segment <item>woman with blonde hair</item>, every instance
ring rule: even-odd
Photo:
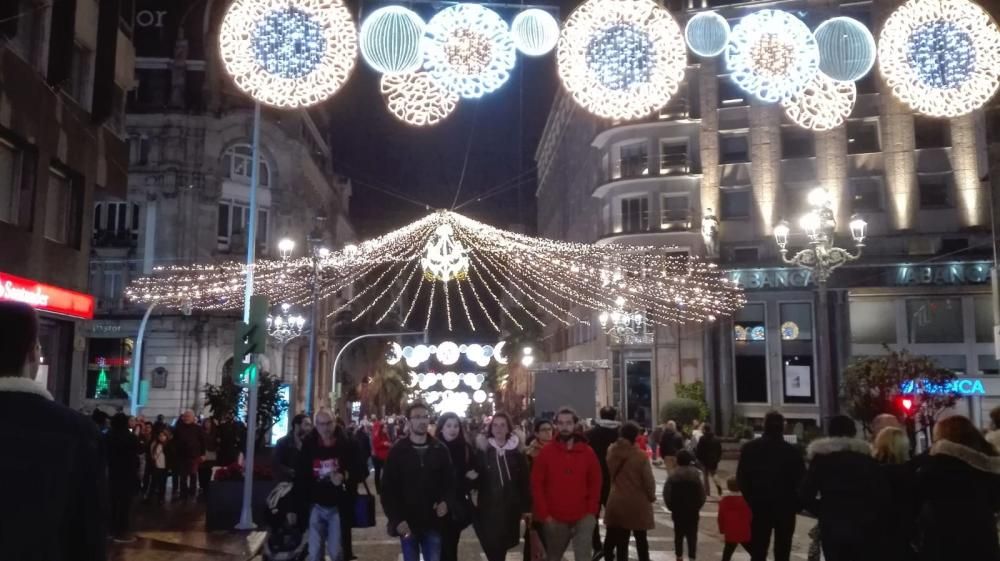
[[[878,463],[889,486],[889,501],[885,504],[886,511],[882,519],[885,524],[880,535],[880,554],[877,558],[889,561],[903,561],[915,559],[915,554],[913,545],[915,509],[914,500],[914,467],[909,461],[909,440],[905,432],[896,426],[889,425],[882,429],[876,434],[871,454]]]

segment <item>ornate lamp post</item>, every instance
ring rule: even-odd
[[[645,314],[641,311],[632,311],[625,308],[626,300],[619,295],[615,301],[615,306],[612,310],[601,312],[598,317],[601,326],[607,334],[613,337],[617,343],[631,344],[643,330],[645,323]]]
[[[821,419],[837,413],[837,388],[831,366],[831,349],[829,331],[828,296],[827,281],[834,270],[861,257],[868,223],[858,215],[852,216],[849,226],[856,248],[856,254],[835,245],[836,221],[826,189],[817,187],[810,192],[807,200],[812,209],[800,218],[799,224],[809,238],[809,246],[788,257],[787,247],[790,228],[785,220],[774,227],[773,232],[784,262],[810,271],[815,279],[818,289],[818,304],[816,317],[819,358],[818,381]]]
[[[281,305],[281,314],[276,316],[267,316],[267,327],[268,335],[277,340],[282,347],[291,340],[302,335],[303,328],[306,322],[305,318],[300,315],[290,315],[290,305],[286,303]]]

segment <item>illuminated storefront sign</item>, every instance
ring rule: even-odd
[[[953,285],[984,284],[990,282],[991,270],[990,264],[986,262],[974,263],[942,264],[927,266],[900,266],[895,269],[892,279],[892,284],[899,286],[928,285],[935,285],[942,286]]]
[[[89,295],[45,284],[0,272],[0,300],[18,301],[28,304],[38,310],[60,314],[76,318],[88,320],[93,318],[95,305],[94,298]]]
[[[778,268],[780,269],[773,269],[731,270],[728,274],[730,281],[747,290],[791,287],[796,288],[803,288],[812,285],[812,272],[804,269]]]
[[[908,395],[915,394],[953,394],[961,396],[985,395],[986,393],[982,380],[976,379],[958,379],[942,384],[936,384],[927,380],[912,380],[903,383],[901,387],[901,393]]]

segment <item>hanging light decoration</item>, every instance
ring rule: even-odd
[[[541,9],[531,8],[518,13],[511,25],[511,34],[514,44],[519,51],[528,56],[543,56],[555,48],[559,38],[559,24],[551,14]]]
[[[857,95],[855,82],[835,81],[820,71],[802,89],[789,97],[782,100],[782,105],[788,118],[803,128],[818,131],[830,130],[843,124],[853,110]]]
[[[268,315],[266,319],[266,326],[268,335],[278,341],[283,346],[291,340],[302,335],[302,332],[306,322],[305,318],[300,315],[290,315],[290,304],[285,303],[281,305],[281,314],[276,316]]]
[[[829,19],[821,23],[813,33],[819,52],[819,67],[822,72],[835,81],[855,81],[865,76],[874,64],[876,56],[876,45],[872,34],[864,24],[852,18],[840,16]]]
[[[376,10],[366,18],[361,27],[359,43],[362,56],[373,69],[384,74],[397,74],[414,72],[420,68],[423,62],[421,47],[421,39],[424,33],[425,23],[415,12],[400,6],[387,6]]]
[[[456,4],[439,12],[429,21],[423,41],[426,68],[434,79],[446,87],[455,91],[463,98],[478,98],[497,89],[507,81],[516,61],[514,45],[506,22],[495,12],[476,4]]]
[[[982,106],[996,91],[1000,82],[1000,31],[991,16],[978,5],[967,0],[910,0],[899,7],[889,16],[881,32],[878,49],[881,70],[894,95],[918,112],[931,116],[954,117],[968,113]]]
[[[775,102],[788,97],[799,91],[818,71],[819,54],[815,38],[806,25],[796,17],[784,11],[765,9],[745,16],[733,29],[726,55],[726,61],[734,82],[746,91],[764,101]]]
[[[409,74],[386,74],[381,78],[380,89],[390,113],[403,122],[417,126],[431,126],[437,124],[451,114],[457,106],[459,99],[458,94],[435,81],[427,72],[422,71]]]
[[[453,238],[453,228],[448,224],[442,224],[435,230],[435,234],[427,241],[421,262],[424,272],[424,276],[430,280],[438,280],[444,282],[463,279],[468,273],[469,265],[468,253],[462,243]]]
[[[641,118],[666,105],[680,86],[686,64],[685,46],[679,27],[666,9],[650,0],[587,0],[571,14],[564,27],[557,52],[559,74],[566,88],[580,105],[600,117],[625,120]]]
[[[239,89],[262,103],[279,107],[306,107],[327,99],[345,83],[355,63],[357,51],[357,35],[351,15],[341,0],[236,0],[225,13],[220,30],[220,50],[223,64]]]
[[[696,54],[703,57],[715,57],[724,51],[728,43],[731,31],[730,25],[726,19],[714,11],[696,13],[688,22],[685,28],[685,38],[690,49]]]

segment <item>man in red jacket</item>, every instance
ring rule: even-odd
[[[595,526],[601,497],[602,475],[600,465],[594,452],[577,429],[578,417],[572,409],[563,407],[556,415],[555,424],[558,431],[558,438],[544,447],[533,464],[531,478],[535,518],[543,524],[548,561],[561,561],[568,545],[572,541],[575,561],[591,561],[592,533]]]

